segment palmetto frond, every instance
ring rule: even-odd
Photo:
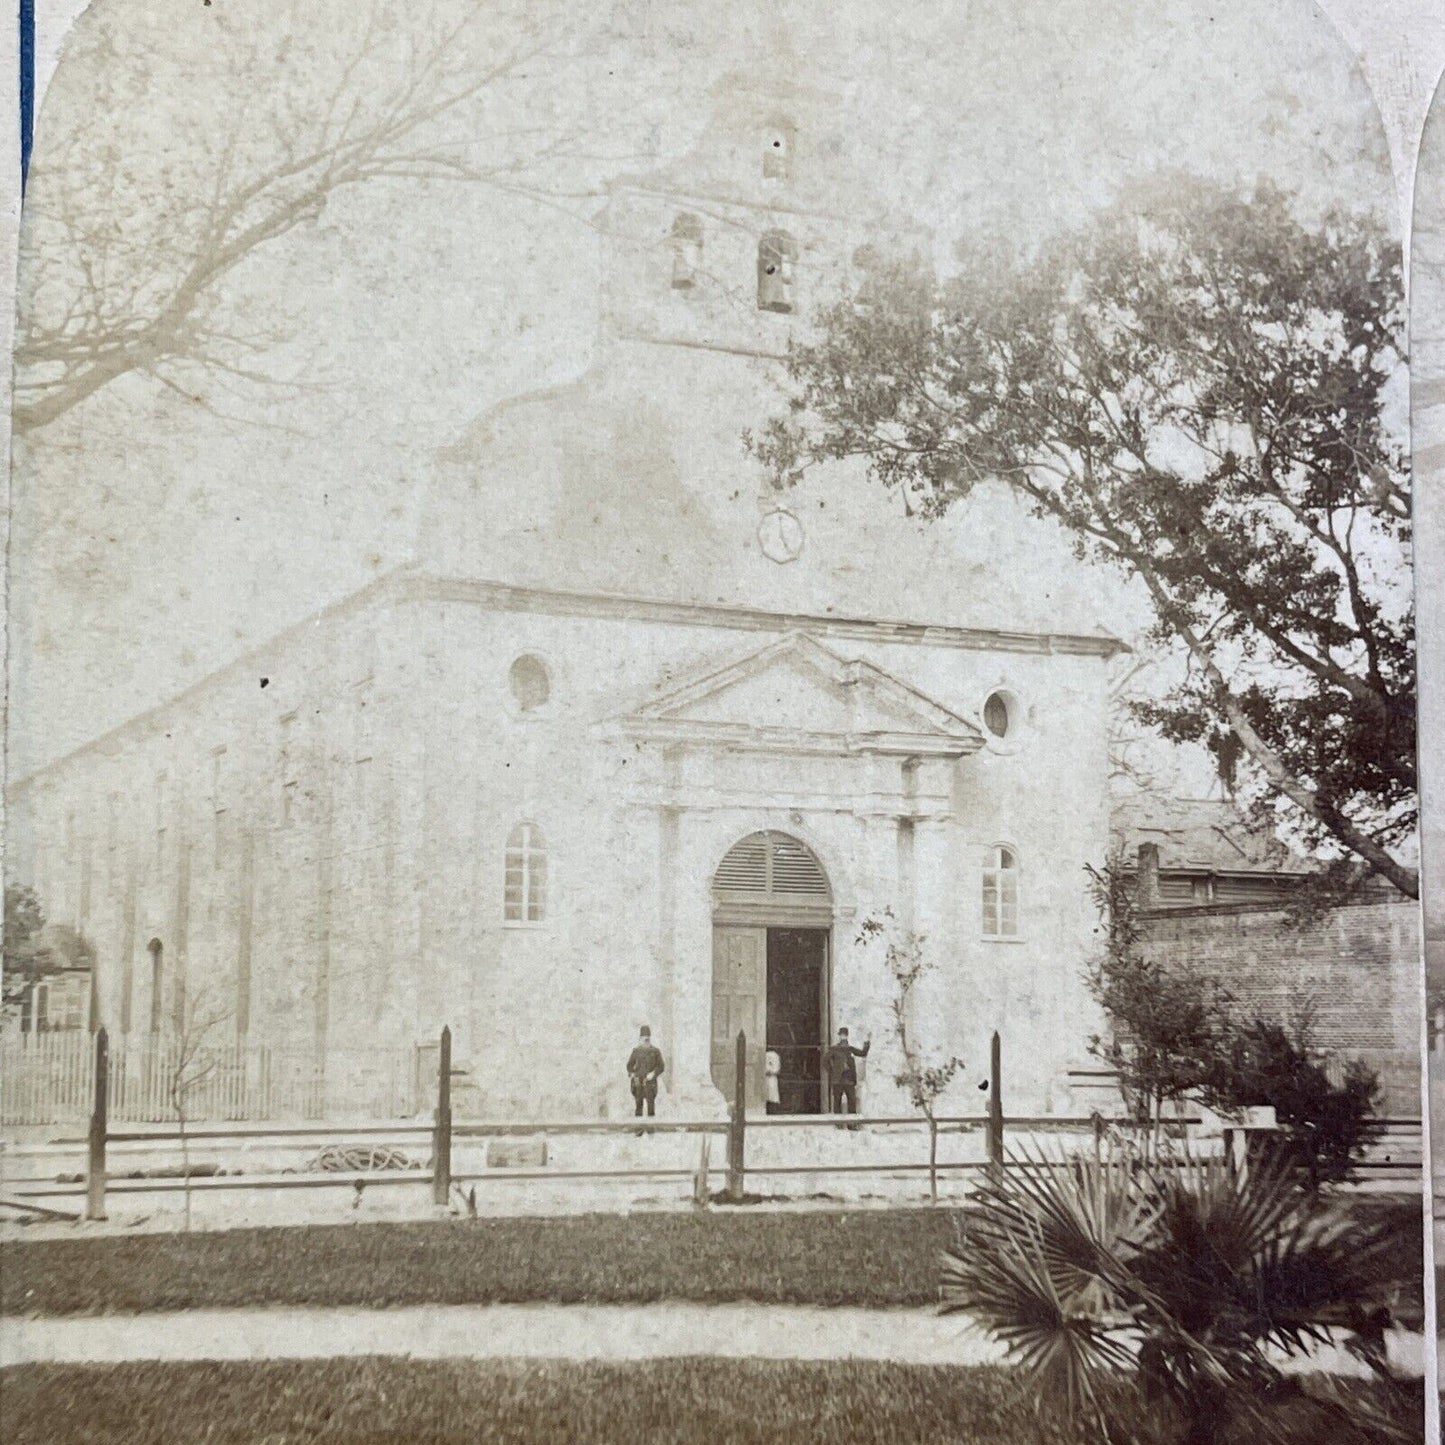
[[[962,1243],[943,1257],[942,1296],[944,1312],[967,1311],[985,1325],[1039,1381],[1047,1397],[1064,1400],[1070,1415],[1097,1411],[1102,1383],[1133,1362],[1126,1300],[1119,1288],[1121,1265],[1149,1237],[1156,1203],[1130,1185],[1128,1160],[1088,1161],[1022,1156],[998,1178],[985,1181],[962,1212]]]
[[[1128,1152],[1095,1160],[1050,1157],[1029,1153],[1015,1154],[1003,1176],[982,1183],[964,1213],[964,1228],[981,1240],[1001,1231],[1008,1237],[1031,1239],[1049,1273],[1053,1288],[1069,1308],[1091,1307],[1100,1314],[1116,1314],[1123,1304],[1117,1296],[1120,1264],[1149,1243],[1159,1203],[1132,1182],[1138,1164]]]
[[[1254,1167],[1244,1179],[1216,1160],[1165,1173],[1154,1171],[1151,1183],[1161,1202],[1155,1240],[1134,1259],[1131,1272],[1152,1299],[1150,1308],[1217,1349],[1252,1350],[1269,1344],[1295,1354],[1324,1339],[1329,1328],[1360,1328],[1396,1282],[1388,1277],[1391,1254],[1389,1234],[1350,1215],[1342,1208],[1301,1193],[1285,1161]]]
[[[1132,1378],[1182,1417],[1204,1410],[1230,1420],[1259,1445],[1295,1438],[1275,1403],[1294,1387],[1283,1377],[1273,1352],[1299,1353],[1341,1328],[1363,1335],[1368,1347],[1388,1319],[1387,1234],[1301,1192],[1285,1163],[1255,1167],[1245,1177],[1219,1161],[1150,1164],[1129,1152],[1101,1158],[1015,1156],[1001,1175],[983,1181],[961,1213],[959,1244],[943,1256],[942,1309],[968,1312],[1005,1345],[1037,1384],[1039,1406],[1102,1425],[1121,1378]]]

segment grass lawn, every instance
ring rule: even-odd
[[[944,1210],[595,1215],[562,1218],[450,1220],[422,1223],[374,1223],[24,1241],[0,1246],[0,1313],[60,1315],[267,1304],[393,1306],[426,1303],[525,1302],[643,1303],[662,1299],[872,1306],[922,1306],[937,1299],[938,1253],[954,1242],[954,1215]],[[1361,1199],[1360,1209],[1388,1209],[1397,1227],[1401,1265],[1423,1280],[1422,1229],[1418,1203]],[[1419,1320],[1422,1284],[1417,1284],[1398,1312],[1406,1321]]]
[[[1011,1445],[1038,1440],[1038,1424],[1004,1372],[850,1364],[780,1364],[669,1359],[631,1366],[517,1362],[409,1362],[390,1358],[345,1361],[17,1368],[3,1373],[7,1445],[74,1442],[90,1445],[162,1445],[205,1438],[209,1445],[288,1445],[292,1442],[532,1442],[543,1445],[620,1441],[839,1442],[972,1442]]]
[[[1016,1375],[996,1368],[912,1367],[863,1362],[786,1363],[680,1359],[625,1365],[517,1362],[422,1362],[374,1357],[370,1360],[17,1367],[1,1372],[7,1445],[163,1445],[204,1439],[210,1445],[289,1445],[293,1442],[432,1442],[465,1445],[511,1442],[545,1445],[716,1441],[744,1445],[944,1443],[980,1445],[1097,1445],[1088,1435],[1052,1431],[1034,1415],[1030,1397]]]
[[[938,1252],[953,1240],[952,1215],[946,1211],[653,1214],[364,1224],[26,1241],[0,1246],[0,1313],[70,1314],[264,1304],[392,1306],[423,1303],[556,1302],[623,1303],[665,1299],[886,1306],[923,1305],[937,1299]]]

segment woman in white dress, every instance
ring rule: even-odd
[[[779,1054],[770,1048],[765,1055],[765,1091],[766,1111],[770,1114],[777,1112],[780,1105],[780,1078],[781,1062]]]

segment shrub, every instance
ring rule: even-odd
[[[1284,1151],[1288,1161],[1302,1172],[1311,1190],[1349,1178],[1366,1148],[1379,1136],[1382,1126],[1371,1117],[1380,1093],[1377,1074],[1358,1060],[1346,1064],[1341,1084],[1332,1083],[1313,1044],[1308,1016],[1301,1016],[1291,1030],[1261,1019],[1226,1033],[1200,1095],[1207,1104],[1226,1115],[1258,1105],[1273,1106],[1284,1133]]]
[[[1371,1118],[1380,1093],[1377,1075],[1359,1060],[1346,1064],[1340,1084],[1332,1083],[1313,1040],[1310,1014],[1306,1008],[1289,1027],[1257,1018],[1241,1023],[1232,997],[1217,980],[1185,966],[1146,956],[1130,882],[1117,853],[1100,870],[1088,869],[1105,934],[1105,947],[1088,968],[1087,985],[1112,1025],[1109,1038],[1092,1040],[1092,1051],[1114,1070],[1134,1122],[1157,1133],[1165,1105],[1193,1097],[1228,1116],[1258,1105],[1272,1105],[1284,1132],[1284,1156],[1301,1172],[1310,1190],[1349,1178],[1366,1148],[1378,1137],[1381,1126]]]
[[[1387,1229],[1299,1189],[1281,1165],[1256,1168],[1243,1177],[1217,1161],[1166,1168],[1127,1154],[1088,1160],[1016,1159],[1002,1177],[984,1182],[962,1211],[962,1245],[946,1253],[942,1287],[945,1310],[969,1312],[1007,1346],[1031,1377],[1042,1420],[1106,1441],[1206,1445],[1233,1438],[1271,1445],[1409,1439],[1409,1387],[1394,1381],[1385,1364],[1383,1336],[1398,1263]],[[1378,1375],[1385,1399],[1343,1394],[1326,1376],[1286,1376],[1278,1355],[1298,1355],[1329,1336],[1339,1331]]]

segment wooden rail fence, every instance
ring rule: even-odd
[[[0,1205],[45,1214],[58,1213],[34,1199],[84,1194],[86,1219],[105,1219],[107,1192],[295,1188],[427,1183],[435,1206],[447,1206],[456,1184],[482,1180],[616,1180],[692,1176],[695,1198],[707,1197],[707,1149],[699,1169],[659,1168],[566,1169],[489,1167],[481,1172],[457,1172],[453,1158],[453,1140],[524,1135],[654,1133],[725,1134],[727,1146],[723,1196],[732,1202],[743,1202],[747,1176],[816,1175],[869,1172],[894,1175],[936,1169],[938,1174],[985,1170],[995,1174],[1007,1167],[1005,1128],[1035,1133],[1091,1132],[1100,1141],[1106,1126],[1100,1117],[1004,1116],[1002,1104],[1002,1071],[998,1035],[992,1038],[987,1113],[967,1116],[848,1117],[848,1124],[873,1128],[924,1126],[936,1133],[983,1132],[983,1159],[932,1163],[898,1161],[747,1165],[747,1133],[754,1128],[839,1127],[843,1117],[830,1115],[746,1117],[746,1036],[736,1039],[736,1089],[727,1120],[653,1120],[457,1123],[451,1111],[451,1030],[442,1030],[430,1123],[371,1125],[187,1126],[183,1135],[192,1143],[259,1137],[273,1140],[366,1135],[430,1138],[431,1156],[426,1169],[177,1178],[108,1179],[106,1150],[109,1143],[166,1143],[182,1140],[181,1128],[113,1129],[117,1066],[125,1051],[111,1049],[105,1028],[83,1037],[91,1053],[91,1088],[86,1170],[83,1180],[51,1186],[38,1179],[19,1181]],[[1367,1172],[1382,1168],[1407,1181],[1423,1174],[1419,1120],[1383,1120],[1395,1157],[1360,1166]],[[235,1107],[244,1096],[233,1089],[210,1097],[218,1108]],[[55,1057],[76,1076],[68,1051],[57,1051]],[[1198,1119],[1175,1120],[1180,1127],[1197,1125]],[[1233,1153],[1227,1129],[1223,1147]],[[303,1104],[321,1096],[304,1094]]]

